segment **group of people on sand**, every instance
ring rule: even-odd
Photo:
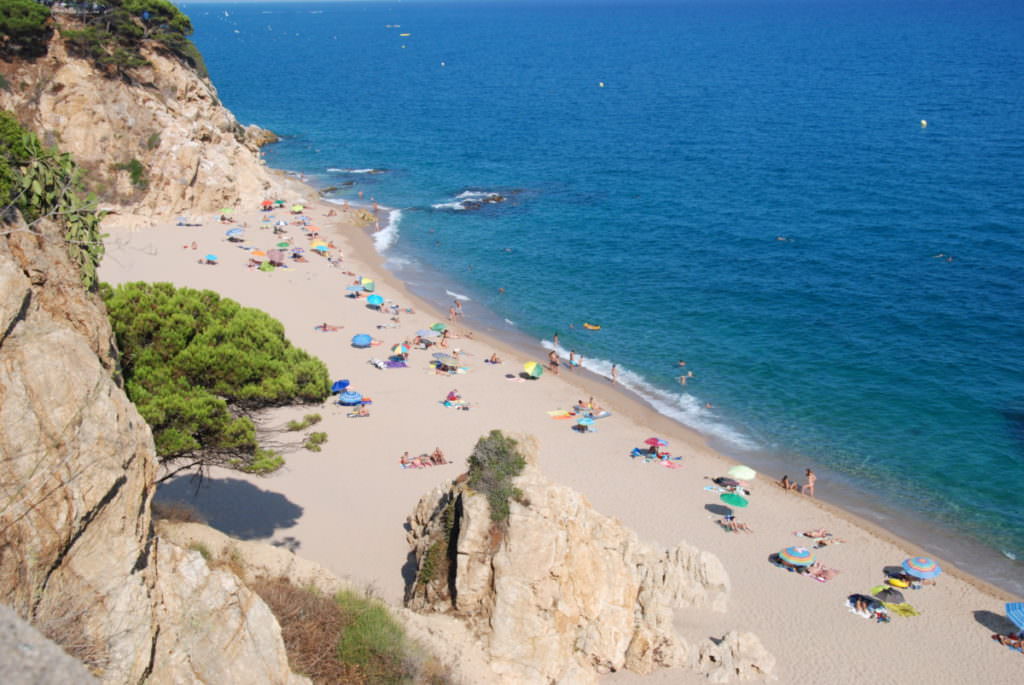
[[[432,453],[423,453],[416,457],[410,457],[408,451],[404,452],[400,459],[400,464],[402,468],[419,468],[440,465],[445,465],[449,463],[441,449],[437,446]]]
[[[798,491],[805,495],[814,496],[814,491],[816,479],[816,475],[811,468],[806,468],[805,473],[807,481],[802,487],[795,481],[789,479],[788,475],[785,475],[776,483],[785,490],[790,491]]]

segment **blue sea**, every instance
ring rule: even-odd
[[[337,200],[396,208],[377,240],[391,267],[416,290],[447,307],[456,295],[478,325],[536,344],[558,333],[561,348],[584,355],[587,367],[604,374],[617,362],[622,380],[661,412],[707,434],[717,448],[769,474],[799,476],[808,465],[819,473],[819,493],[1003,586],[1024,594],[1024,6],[1018,2],[729,0],[664,3],[584,2],[182,3],[221,99],[243,123],[256,123],[284,137],[265,151],[269,165],[303,174]]]

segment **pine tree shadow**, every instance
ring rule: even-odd
[[[159,485],[153,501],[162,502],[183,502],[194,508],[207,522],[210,526],[230,536],[241,539],[270,539],[279,530],[295,526],[304,509],[279,493],[264,490],[247,481],[234,478],[204,478],[198,490],[191,476],[179,476]]]

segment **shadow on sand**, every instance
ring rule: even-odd
[[[281,494],[262,489],[244,480],[232,478],[205,478],[197,492],[194,480],[188,476],[178,476],[160,485],[153,500],[160,502],[183,502],[191,506],[214,528],[228,535],[241,539],[264,539],[272,537],[278,530],[295,526],[304,509]]]

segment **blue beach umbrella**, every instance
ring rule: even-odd
[[[379,306],[384,303],[384,299],[381,295],[374,294],[367,297],[366,301],[368,305],[375,306]]]
[[[594,423],[594,419],[588,416],[581,418],[577,421],[577,425],[584,426],[589,426]]]
[[[372,337],[367,334],[358,334],[352,337],[351,342],[352,346],[359,348],[366,348],[371,346],[372,342]]]
[[[226,231],[225,234],[228,238],[237,237],[241,237],[244,233],[244,229],[240,228],[233,228]]]
[[[360,393],[352,391],[347,391],[342,393],[339,399],[339,404],[346,406],[352,406],[360,404],[363,398]]]
[[[328,247],[324,245],[318,245],[312,248],[315,251],[323,253],[328,251]]]
[[[792,566],[809,566],[815,561],[815,554],[807,548],[801,547],[788,547],[779,553],[779,558],[786,563]]]
[[[918,578],[925,579],[933,578],[941,574],[942,571],[939,565],[930,558],[921,556],[907,559],[902,564],[903,569],[909,574]]]
[[[1006,615],[1020,629],[1024,630],[1024,602],[1017,602],[1015,603],[1007,603],[1005,606]]]
[[[342,379],[334,382],[331,388],[331,394],[337,394],[343,391],[350,385],[350,381],[346,379]]]
[[[216,262],[218,259],[217,255],[211,254],[207,254],[204,259],[211,262]]]

